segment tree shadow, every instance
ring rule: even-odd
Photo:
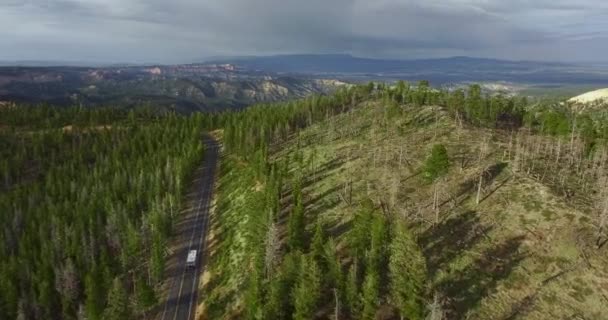
[[[327,200],[326,198],[331,195],[336,193],[339,190],[343,188],[342,184],[331,188],[313,197],[306,200],[304,204],[306,208],[311,208],[315,206],[318,202],[325,200]],[[337,194],[336,197],[337,199]]]
[[[447,279],[437,285],[436,290],[442,293],[447,298],[446,309],[446,315],[448,319],[463,319],[469,311],[477,307],[483,298],[493,293],[498,283],[508,277],[516,266],[526,257],[519,249],[526,236],[518,236],[507,240],[500,244],[486,250],[474,261],[461,272],[452,278]]]
[[[345,222],[337,222],[334,224],[326,228],[326,232],[329,237],[336,239],[340,238],[343,235],[347,232],[352,229],[353,221],[349,220]]]
[[[419,242],[423,250],[427,263],[427,267],[431,276],[432,276],[442,267],[450,262],[464,251],[468,250],[480,242],[482,238],[491,228],[481,225],[478,214],[474,211],[468,211],[459,215],[443,221],[439,224],[425,231],[419,238]]]
[[[330,210],[338,206],[340,202],[337,197],[333,197],[329,199],[327,199],[307,208],[306,211],[306,215],[308,220],[314,219],[316,216],[328,210]]]
[[[470,198],[473,193],[478,185],[479,181],[479,175],[474,175],[476,176],[471,177],[460,184],[458,190],[455,194],[454,198],[457,206],[461,204],[465,201]],[[483,184],[487,186],[492,184],[497,177],[501,174],[508,165],[508,164],[503,162],[499,162],[486,168],[483,172]],[[507,181],[503,181],[503,183],[493,190],[490,194],[486,195],[483,199],[484,200],[492,194],[502,186]]]
[[[341,158],[335,158],[328,161],[315,168],[314,172],[309,172],[302,183],[302,189],[309,187],[314,184],[324,180],[326,178],[331,175],[330,172],[339,168],[345,163]]]

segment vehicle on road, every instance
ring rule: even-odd
[[[197,254],[197,250],[190,250],[187,257],[186,263],[186,267],[190,268],[194,268],[196,266]]]

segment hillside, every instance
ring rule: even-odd
[[[307,312],[310,318],[331,319],[337,311],[342,319],[398,319],[401,308],[389,283],[396,281],[391,262],[399,251],[396,241],[410,233],[416,248],[406,241],[408,262],[401,269],[415,287],[405,296],[419,292],[420,300],[408,301],[409,319],[422,318],[421,314],[443,314],[445,319],[602,319],[608,311],[608,250],[602,228],[602,211],[606,207],[605,172],[607,150],[602,143],[586,156],[585,138],[578,135],[573,139],[536,133],[528,129],[513,130],[485,128],[457,121],[445,107],[407,103],[398,104],[372,96],[346,108],[350,111],[328,117],[284,139],[276,139],[269,145],[267,177],[260,169],[264,153],[251,153],[246,158],[228,147],[222,169],[213,235],[208,239],[212,245],[211,271],[204,276],[203,289],[206,293],[199,311],[200,319],[269,317],[283,319],[297,318],[302,309],[301,290],[318,299]],[[428,159],[437,145],[444,146],[449,160],[447,170],[431,182],[428,178]],[[304,245],[294,247],[294,225],[305,225]],[[319,261],[321,287],[315,287],[315,264],[309,260]],[[278,201],[275,215],[263,204]],[[233,136],[229,127],[222,132],[225,142]],[[419,276],[426,279],[420,287],[415,284]],[[362,231],[364,242],[357,242]],[[276,200],[272,190],[278,187]]]
[[[587,92],[572,98],[567,101],[574,104],[578,111],[589,111],[598,110],[600,111],[605,110],[606,105],[608,105],[608,89],[600,89],[588,92]]]

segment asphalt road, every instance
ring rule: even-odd
[[[168,295],[164,303],[161,316],[161,320],[189,320],[194,318],[197,302],[197,293],[199,278],[204,269],[206,254],[206,244],[205,240],[209,222],[209,213],[213,190],[214,176],[219,150],[217,142],[212,137],[205,135],[204,140],[206,147],[201,172],[197,173],[195,181],[197,199],[193,200],[193,208],[181,216],[175,228],[174,245],[174,249],[167,262],[166,277],[168,284]],[[186,268],[186,258],[190,250],[198,250],[197,265],[193,268]]]

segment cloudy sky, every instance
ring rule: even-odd
[[[47,60],[113,62],[147,62],[172,63],[197,61],[209,56],[232,55],[260,55],[290,53],[349,53],[357,56],[391,58],[441,57],[459,55],[516,59],[567,61],[608,61],[608,0],[301,0],[0,0],[0,60]]]

